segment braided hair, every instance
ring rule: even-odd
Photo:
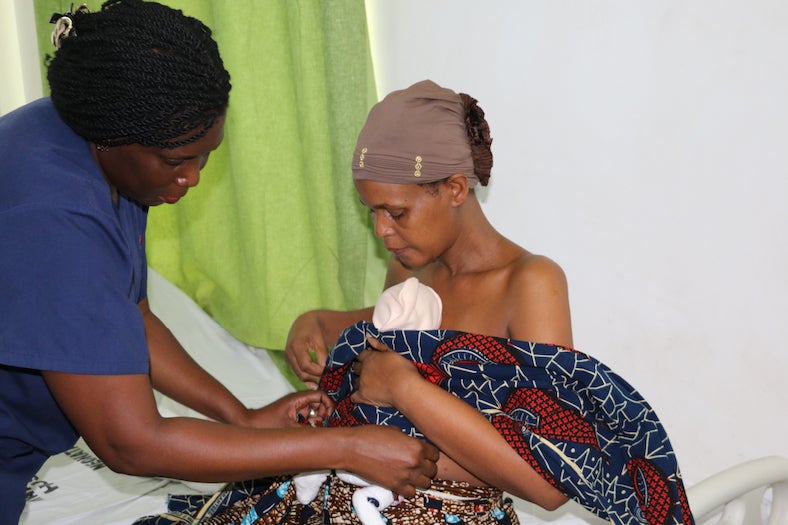
[[[231,84],[210,29],[198,20],[161,4],[139,0],[109,0],[104,3],[100,11],[91,13],[84,7],[57,17],[67,23],[69,31],[53,36],[53,41],[58,48],[53,57],[49,58],[47,75],[53,103],[60,116],[70,128],[87,140],[101,146],[133,144],[163,148],[176,148],[200,138],[227,109]],[[189,133],[195,133],[184,140],[173,140]]]

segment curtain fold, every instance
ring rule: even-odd
[[[353,188],[350,167],[356,136],[376,99],[363,0],[287,0],[214,2],[210,0],[167,0],[163,2],[201,20],[212,29],[233,85],[222,146],[213,153],[198,185],[177,205],[151,208],[147,241],[149,264],[184,291],[237,338],[249,344],[270,349],[283,349],[290,325],[298,314],[312,308],[346,309],[363,307],[382,287],[386,260],[372,234],[367,212],[360,203]],[[35,8],[42,54],[48,53],[49,15],[65,6],[61,1],[37,0]]]

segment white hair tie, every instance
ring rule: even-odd
[[[73,3],[68,11],[62,14],[54,13],[50,19],[50,23],[54,23],[55,27],[51,34],[51,42],[56,49],[60,49],[62,39],[66,38],[72,33],[73,27],[73,21],[71,17],[74,13],[89,13],[90,11],[87,4],[83,3],[78,7],[76,11],[73,11]],[[76,36],[76,31],[73,31],[74,36]]]

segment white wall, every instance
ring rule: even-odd
[[[654,406],[668,430],[689,485],[745,459],[774,454],[788,456],[788,397],[784,379],[788,372],[788,23],[788,3],[781,0],[612,1],[450,0],[367,0],[379,92],[383,94],[426,78],[475,97],[486,112],[492,131],[495,160],[490,187],[480,195],[487,215],[503,233],[530,250],[550,256],[563,266],[569,279],[576,347],[600,358],[636,386]]]

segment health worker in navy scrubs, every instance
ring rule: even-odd
[[[298,416],[322,419],[332,404],[324,394],[313,391],[291,394],[263,408],[249,409],[193,361],[149,307],[146,295],[145,227],[149,207],[178,202],[199,180],[200,171],[222,140],[231,84],[209,27],[179,11],[156,3],[137,0],[110,0],[94,13],[84,7],[53,17],[55,52],[47,67],[51,96],[37,100],[0,118],[0,451],[0,524],[16,524],[24,507],[27,483],[49,456],[69,449],[80,436],[109,467],[120,473],[210,482],[239,480],[318,469],[347,469],[408,497],[428,485],[436,470],[437,450],[394,429],[376,426],[340,429],[313,428],[297,423]],[[153,388],[206,415],[210,419],[162,418],[156,409]]]

